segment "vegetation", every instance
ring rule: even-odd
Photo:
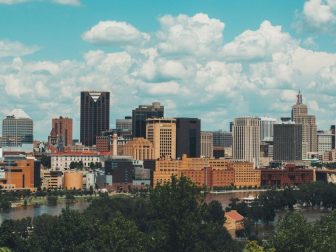
[[[159,186],[149,192],[138,197],[117,197],[109,198],[106,194],[102,194],[100,198],[94,200],[87,210],[81,213],[67,209],[59,216],[51,216],[45,215],[32,219],[28,218],[18,221],[9,220],[4,222],[0,228],[0,247],[5,246],[14,251],[178,251],[239,251],[243,249],[240,243],[233,241],[224,227],[224,213],[219,202],[205,203],[199,189],[192,184],[189,180],[184,177],[179,180],[173,177],[171,184]]]

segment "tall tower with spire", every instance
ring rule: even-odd
[[[303,100],[301,91],[299,91],[297,95],[297,101],[295,105],[293,105],[292,110],[292,121],[293,121],[298,124],[302,124],[302,152],[303,158],[307,158],[307,152],[317,152],[317,132],[316,119],[314,115],[308,115],[308,110],[307,105],[303,104],[302,102]]]

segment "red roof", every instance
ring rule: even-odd
[[[230,219],[234,219],[232,220],[239,222],[237,221],[242,221],[244,220],[244,216],[240,215],[236,210],[232,210],[228,212],[225,212],[225,217],[229,217]]]

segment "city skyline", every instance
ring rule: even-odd
[[[0,82],[3,104],[0,113],[3,119],[13,108],[21,108],[34,119],[34,138],[41,140],[47,139],[51,125],[51,119],[63,115],[74,119],[74,138],[79,138],[79,93],[83,90],[105,90],[111,92],[110,128],[114,125],[115,119],[124,117],[140,104],[150,104],[157,100],[166,107],[165,117],[196,117],[202,120],[203,130],[228,129],[228,123],[238,116],[270,116],[276,118],[288,115],[298,90],[302,92],[311,114],[316,115],[318,129],[327,129],[336,120],[333,111],[335,106],[334,95],[336,60],[332,30],[335,21],[335,7],[328,1],[290,1],[279,3],[258,0],[256,4],[237,1],[225,4],[215,0],[212,5],[197,1],[169,6],[165,3],[146,2],[152,4],[153,8],[145,8],[149,5],[126,1],[116,6],[116,1],[105,1],[102,5],[89,1],[28,1],[1,0],[0,5],[0,22],[3,28],[0,34],[0,53],[1,63]],[[43,25],[41,21],[48,18],[48,25]],[[52,36],[44,36],[53,30]],[[135,13],[133,8],[141,11]]]

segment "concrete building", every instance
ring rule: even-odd
[[[41,188],[44,189],[50,189],[63,188],[63,172],[59,171],[55,171],[48,169],[41,169]]]
[[[318,145],[318,153],[323,155],[326,151],[331,151],[332,149],[332,144],[334,135],[330,132],[318,131],[317,135]]]
[[[90,167],[90,163],[101,163],[99,154],[98,153],[90,152],[63,152],[59,153],[53,153],[51,156],[51,170],[56,170],[63,171],[70,170],[70,166],[72,162],[77,162],[77,163],[81,162],[83,164],[83,168],[88,168]]]
[[[302,154],[302,124],[297,124],[293,122],[284,123],[280,124],[274,124],[274,132],[273,155],[273,160],[278,161],[287,161],[302,160],[303,155]]]
[[[213,133],[209,131],[201,131],[201,157],[213,158]]]
[[[303,104],[302,101],[302,95],[300,91],[299,92],[297,96],[297,102],[292,108],[292,121],[293,121],[298,124],[302,124],[302,150],[303,148],[302,154],[304,159],[308,158],[307,157],[307,153],[310,152],[316,152],[318,151],[317,138],[317,129],[315,116],[311,115],[308,115],[308,110],[307,105]]]
[[[116,119],[116,129],[119,130],[123,130],[132,132],[132,118],[131,116],[127,116],[123,119]]]
[[[149,160],[154,159],[154,148],[152,142],[151,143],[148,139],[142,138],[134,138],[133,140],[129,141],[122,147],[123,149],[123,155],[127,156],[131,156],[134,160]]]
[[[222,130],[217,130],[219,131],[214,131],[212,132],[213,136],[213,146],[216,147],[232,147],[232,133],[230,132],[226,132]]]
[[[273,139],[273,127],[276,122],[276,119],[267,117],[260,117],[260,140],[263,141],[272,141]]]
[[[38,188],[41,184],[40,179],[40,169],[39,162],[37,162],[32,158],[26,158],[28,159],[12,160],[6,160],[0,164],[1,169],[4,173],[0,182],[1,186],[5,188],[12,189],[30,189],[30,190]],[[4,174],[4,179],[3,177]]]
[[[3,120],[2,125],[2,146],[15,147],[20,147],[26,144],[33,145],[33,120],[21,109],[15,109]]]
[[[141,137],[146,138],[146,120],[152,118],[163,118],[164,116],[164,106],[161,106],[159,102],[153,102],[152,105],[141,105],[137,108],[132,111],[132,136],[135,137]]]
[[[79,171],[67,171],[65,172],[64,173],[64,180],[63,187],[68,190],[76,189],[77,190],[82,190],[83,188],[83,173]]]
[[[255,117],[241,117],[234,120],[233,133],[233,150],[232,148],[233,155],[233,159],[237,160],[253,162],[257,167],[259,166],[260,150],[260,119]]]
[[[87,146],[91,146],[96,144],[96,136],[100,136],[102,132],[109,129],[110,105],[110,92],[86,91],[82,91],[81,94],[80,120],[80,140],[83,145]]]
[[[154,152],[154,158],[156,159],[164,157],[168,157],[174,159],[176,158],[176,119],[164,118],[154,118],[150,119],[147,119],[146,124],[146,138],[153,144]]]
[[[71,146],[72,144],[72,135],[73,123],[71,118],[65,117],[60,116],[59,118],[53,118],[52,121],[52,128],[50,136],[52,140],[56,135],[57,145],[57,143],[62,142],[64,146]],[[49,142],[49,144],[54,144],[51,142]]]
[[[201,130],[201,120],[197,118],[176,118],[176,157],[181,158],[185,153],[189,157],[200,157],[201,151],[200,152]]]

